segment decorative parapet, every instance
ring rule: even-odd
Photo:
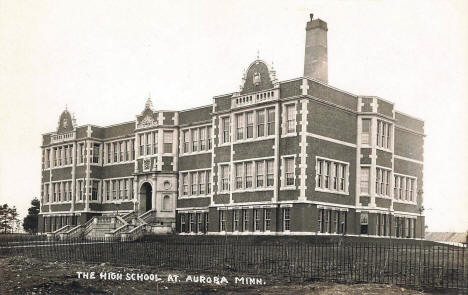
[[[56,134],[51,136],[51,143],[53,144],[68,141],[74,140],[76,138],[76,134],[73,130],[73,132],[71,132],[60,134]]]
[[[268,90],[252,93],[244,95],[240,95],[239,93],[235,93],[232,97],[231,102],[231,108],[237,108],[246,106],[253,105],[268,101],[274,101],[279,99],[279,88],[276,88]]]

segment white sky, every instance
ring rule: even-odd
[[[431,231],[463,231],[468,229],[468,197],[467,193],[468,125],[468,1],[460,1],[275,1],[36,1],[0,0],[0,202],[16,205],[24,217],[32,197],[40,194],[41,134],[56,130],[59,115],[66,105],[76,116],[78,124],[108,125],[133,120],[142,109],[150,91],[155,108],[177,110],[209,104],[213,96],[237,90],[244,70],[260,50],[260,57],[269,62],[273,61],[279,80],[302,77],[306,20],[310,12],[328,22],[329,84],[355,94],[375,95],[394,102],[397,109],[426,120],[424,187],[427,222]]]

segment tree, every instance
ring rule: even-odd
[[[28,210],[28,215],[24,218],[23,222],[23,226],[24,230],[32,234],[36,234],[38,231],[38,215],[40,211],[40,201],[36,198],[34,198],[31,202],[31,206]]]
[[[8,231],[12,231],[13,228],[18,219],[18,214],[15,207],[10,208],[8,205],[9,204],[5,204],[0,206],[0,231],[3,231],[3,233],[7,233]]]

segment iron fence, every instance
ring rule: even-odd
[[[27,256],[46,261],[91,262],[99,263],[106,262],[117,265],[147,265],[158,269],[196,271],[220,274],[237,273],[244,275],[270,275],[308,280],[323,280],[346,283],[373,283],[394,284],[412,287],[454,289],[468,292],[468,252],[466,247],[411,240],[367,239],[341,237],[332,239],[295,237],[284,238],[272,237],[224,237],[202,236],[159,236],[145,238],[132,242],[119,242],[102,239],[53,241],[48,241],[44,238],[32,239],[0,239],[0,256]]]

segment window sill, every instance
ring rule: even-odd
[[[415,201],[402,200],[398,199],[394,199],[393,203],[394,202],[397,203],[408,204],[413,205],[417,205],[417,202]]]
[[[125,161],[113,163],[107,163],[103,165],[103,167],[112,166],[124,164],[128,164],[136,162],[134,161],[136,160],[132,160],[128,161]]]
[[[205,150],[201,151],[187,153],[184,153],[180,154],[180,157],[187,156],[197,155],[201,154],[205,154],[212,153],[212,150]]]
[[[392,150],[390,149],[377,146],[376,145],[376,150],[379,150],[387,152],[392,153]]]
[[[297,132],[291,132],[289,133],[283,133],[281,136],[281,138],[295,137],[298,136]]]
[[[133,202],[133,199],[125,199],[121,200],[104,200],[103,199],[102,204],[113,204],[124,203]]]
[[[62,201],[60,202],[52,202],[44,203],[44,205],[57,205],[66,204],[70,204],[73,202],[71,201]]]
[[[66,168],[73,167],[73,164],[67,164],[69,165],[64,165],[50,168],[44,169],[47,170],[51,170],[55,169]]]
[[[378,194],[374,195],[378,198],[387,199],[391,199],[391,197],[389,196]]]
[[[274,135],[270,135],[268,136],[256,137],[247,139],[237,140],[232,144],[239,144],[252,142],[256,142],[266,140],[274,139],[275,137]]]
[[[295,186],[283,186],[285,187],[281,187],[280,190],[281,191],[296,190],[297,190],[297,187]]]
[[[181,196],[177,199],[190,199],[203,198],[212,197],[212,194],[208,194],[210,195],[187,195]]]
[[[237,189],[231,192],[236,193],[253,192],[264,191],[273,191],[274,189],[273,187],[270,187],[266,188],[261,188],[245,189]]]
[[[348,197],[349,193],[350,192],[339,191],[331,190],[327,189],[315,188],[315,191],[327,193],[338,194],[343,195],[347,195]]]

